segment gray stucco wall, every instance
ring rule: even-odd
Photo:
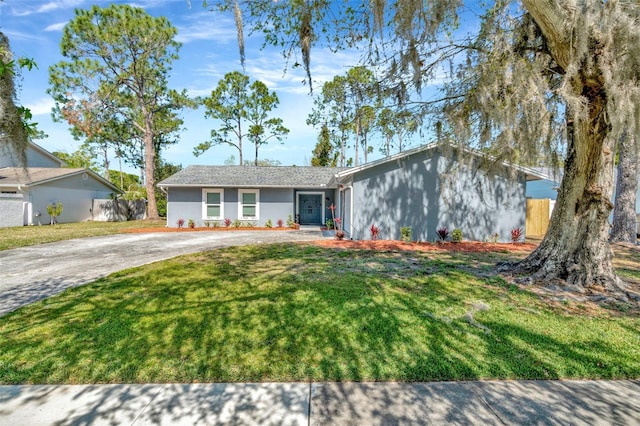
[[[354,174],[352,183],[353,189],[353,239],[370,239],[369,227],[374,224],[380,228],[380,238],[400,239],[400,227],[411,226],[414,240],[433,241],[437,239],[436,230],[441,227],[446,227],[450,230],[461,228],[465,240],[482,240],[497,232],[501,241],[509,241],[511,228],[525,226],[526,212],[525,189],[525,176],[509,177],[505,167],[498,172],[487,173],[468,163],[464,166],[434,151],[417,153],[397,161],[386,163]]]
[[[47,205],[59,202],[63,204],[63,212],[57,219],[59,223],[66,223],[86,221],[92,219],[91,211],[93,199],[111,198],[112,190],[89,176],[85,180],[80,174],[30,188],[26,197],[32,205],[32,224],[50,224],[50,218],[47,212]]]
[[[204,226],[203,213],[202,188],[198,187],[183,188],[179,187],[170,187],[168,191],[167,226],[176,227],[179,219],[184,219],[186,223],[189,219],[193,219],[197,226]],[[275,228],[278,219],[282,219],[285,223],[289,215],[294,216],[294,190],[289,188],[259,188],[259,219],[255,225],[262,226],[270,218]],[[224,188],[224,205],[223,216],[232,220],[238,219],[238,188]]]

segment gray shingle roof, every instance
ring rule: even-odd
[[[242,187],[259,187],[314,188],[327,187],[332,177],[347,168],[331,167],[267,166],[263,167],[249,166],[209,166],[193,165],[186,168],[159,183],[162,187],[181,186]]]
[[[19,167],[5,167],[0,169],[0,186],[12,187],[21,186],[34,186],[64,178],[84,173],[91,176],[106,186],[116,191],[121,192],[118,188],[90,170],[81,168],[56,168],[34,167],[25,168]]]

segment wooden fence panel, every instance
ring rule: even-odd
[[[548,229],[550,214],[550,199],[526,199],[526,237],[541,237],[545,235]]]

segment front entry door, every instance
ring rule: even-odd
[[[299,216],[301,225],[318,225],[322,223],[322,195],[318,194],[299,194]]]

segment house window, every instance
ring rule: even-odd
[[[239,190],[239,219],[248,220],[259,220],[259,190]]]
[[[203,189],[203,220],[220,220],[224,218],[224,193],[222,189]]]

